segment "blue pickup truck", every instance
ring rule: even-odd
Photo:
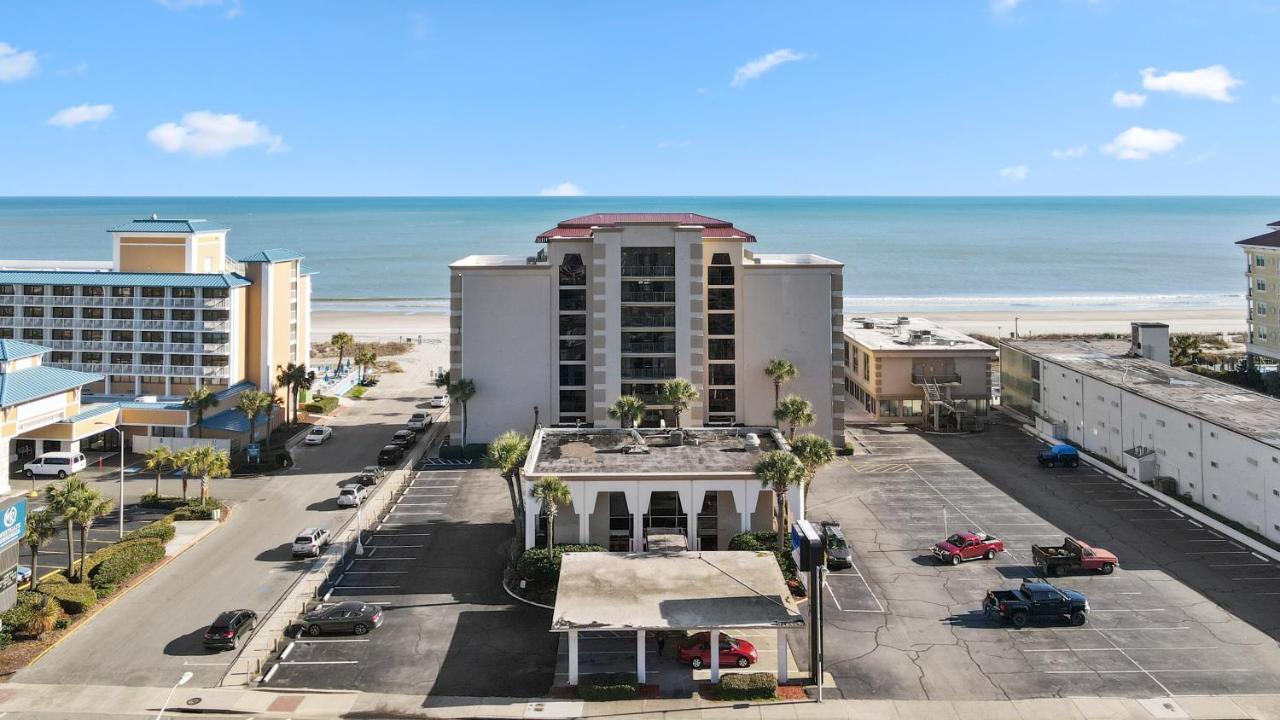
[[[1061,465],[1065,467],[1073,468],[1078,467],[1080,461],[1079,452],[1075,447],[1065,444],[1056,444],[1038,454],[1037,460],[1041,466],[1051,468]]]

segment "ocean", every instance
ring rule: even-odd
[[[229,252],[234,255],[264,248],[285,247],[299,251],[314,271],[314,308],[414,313],[447,311],[447,263],[469,254],[535,254],[534,236],[559,220],[596,211],[690,211],[725,219],[758,236],[758,252],[812,252],[844,261],[847,312],[882,312],[1240,307],[1245,263],[1235,241],[1264,232],[1266,223],[1280,219],[1280,198],[1268,197],[973,197],[582,197],[460,198],[126,197],[122,198],[0,198],[0,259],[110,259],[108,226],[157,213],[163,217],[206,218],[230,225]]]

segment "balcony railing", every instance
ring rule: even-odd
[[[621,275],[625,277],[674,277],[674,266],[662,265],[623,264],[621,267]]]
[[[624,366],[621,371],[621,375],[624,380],[637,379],[660,379],[664,380],[674,378],[675,374],[674,369],[662,368],[646,368],[626,367]]]
[[[625,303],[671,303],[675,302],[675,292],[651,291],[638,291],[634,292],[623,292],[621,301]]]
[[[919,373],[912,371],[912,383],[918,385],[924,384],[927,381],[932,383],[945,385],[950,384],[959,384],[962,382],[961,377],[958,373]]]
[[[0,305],[82,306],[156,308],[228,309],[229,304],[228,298],[175,298],[124,297],[68,295],[0,295]]]
[[[230,378],[230,366],[207,367],[191,366],[108,363],[58,363],[50,362],[49,365],[67,369],[104,374],[121,375],[221,378]]]
[[[676,347],[674,342],[623,342],[621,352],[625,354],[668,354],[676,352]]]

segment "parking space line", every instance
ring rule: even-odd
[[[302,644],[346,643],[366,643],[371,641],[368,639],[358,639],[354,638],[346,639],[311,639],[301,638],[294,641],[295,643]]]
[[[1192,646],[1190,647],[1124,647],[1078,648],[1032,649],[1021,649],[1022,653],[1056,653],[1063,652],[1072,653],[1095,652],[1142,651],[1177,651],[1210,650],[1218,649],[1220,646]]]
[[[410,557],[387,557],[381,556],[374,558],[365,556],[367,557],[360,557],[354,558],[354,561],[374,561],[378,562],[383,561],[402,561],[415,560],[418,558]]]
[[[1163,612],[1168,610],[1164,608],[1147,608],[1143,609],[1093,609],[1089,612],[1098,613],[1139,612]]]
[[[383,549],[402,549],[421,548],[425,546],[421,545],[385,545],[379,544],[376,548]]]
[[[359,661],[355,660],[334,660],[332,661],[288,661],[278,662],[277,665],[326,665],[349,664],[358,664]]]
[[[347,575],[354,575],[358,574],[362,575],[367,574],[407,574],[408,571],[376,571],[354,570],[344,574]]]

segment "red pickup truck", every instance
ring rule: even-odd
[[[1032,545],[1033,562],[1042,572],[1048,575],[1059,576],[1070,570],[1096,571],[1105,574],[1111,574],[1120,563],[1114,554],[1105,549],[1093,547],[1084,542],[1071,537],[1066,537],[1062,546],[1048,546]]]
[[[994,558],[995,554],[1004,550],[1003,541],[991,535],[966,531],[953,534],[945,540],[935,544],[932,550],[933,555],[941,562],[957,565],[964,561],[981,558],[990,559]]]

